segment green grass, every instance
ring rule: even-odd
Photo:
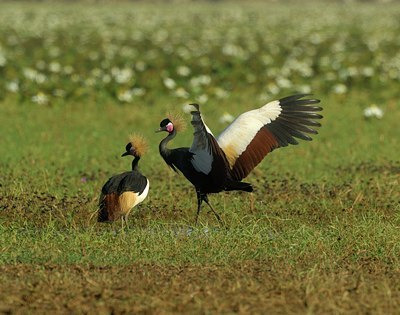
[[[105,278],[102,268],[152,269],[165,271],[199,268],[198,278],[188,278],[205,290],[209,267],[215,272],[223,289],[226,277],[233,281],[231,270],[243,269],[244,278],[228,284],[232,294],[244,283],[259,293],[269,286],[254,276],[260,272],[280,293],[269,298],[273,301],[283,292],[295,292],[296,299],[281,309],[291,313],[298,300],[304,312],[346,311],[352,300],[360,302],[359,312],[373,311],[380,313],[396,309],[396,303],[386,304],[400,293],[394,281],[400,267],[400,194],[399,187],[400,171],[398,123],[400,119],[398,50],[399,5],[351,5],[345,13],[340,5],[329,5],[327,12],[316,5],[297,9],[312,16],[307,22],[281,4],[239,6],[235,5],[180,7],[181,15],[172,9],[164,15],[153,6],[117,6],[113,12],[107,5],[95,9],[95,19],[90,6],[0,5],[20,19],[14,24],[0,22],[0,57],[5,55],[6,64],[0,64],[0,134],[0,265],[11,270],[25,266],[33,272],[43,264],[46,273],[59,268],[66,278],[78,276],[70,265],[82,268],[101,284]],[[198,227],[193,227],[196,204],[194,189],[185,179],[168,168],[158,153],[158,144],[164,135],[154,133],[167,110],[180,111],[183,104],[198,101],[208,126],[218,135],[226,125],[218,121],[225,111],[235,116],[268,101],[289,95],[305,86],[311,90],[324,108],[322,126],[313,141],[277,150],[267,156],[247,179],[256,188],[253,194],[234,192],[211,195],[210,200],[226,223],[222,228],[204,206]],[[110,176],[130,168],[130,158],[120,158],[131,132],[141,132],[150,142],[149,152],[140,162],[141,170],[151,182],[149,197],[130,215],[130,228],[122,231],[119,222],[104,225],[96,222],[97,202],[101,187]],[[248,299],[234,308],[217,309],[194,299],[191,307],[168,308],[172,311],[241,312],[240,305],[256,305]],[[170,147],[190,146],[192,137],[189,114],[184,114],[189,128],[174,140]],[[117,83],[112,67],[135,69],[132,79]],[[383,119],[364,118],[363,110],[374,103],[384,110]],[[51,61],[74,68],[72,75],[50,70]],[[27,68],[36,70],[47,76],[43,84],[25,75]],[[145,92],[128,100],[121,99],[121,92],[142,87]],[[241,47],[243,54],[231,55],[222,53],[226,44]],[[355,276],[363,285],[356,296],[348,288]],[[209,74],[212,82],[197,84],[190,80]],[[47,16],[56,17],[64,12],[65,18],[43,26]],[[191,72],[188,77],[177,74],[178,66],[187,66]],[[48,100],[38,105],[33,97],[41,93],[47,95]],[[171,89],[166,86],[165,78],[171,78],[178,84]],[[139,311],[158,309],[145,303],[145,298],[135,297],[146,304]],[[296,72],[295,60],[309,65]],[[18,82],[18,91],[10,90],[8,82]],[[180,87],[188,93],[184,98],[176,93]],[[291,86],[282,85],[282,78],[293,81]],[[2,280],[12,284],[13,277],[5,275]],[[282,21],[289,24],[288,30],[281,29]],[[337,85],[345,85],[346,91],[337,91]],[[200,21],[199,28],[192,25],[193,19]],[[321,303],[328,296],[333,304]],[[155,289],[148,283],[145,293]],[[100,46],[99,57],[92,55]],[[301,73],[310,68],[314,74]],[[146,64],[142,71],[137,62]],[[99,67],[100,77],[93,73]],[[190,295],[184,295],[174,306]],[[18,41],[19,51],[13,48]]]
[[[133,262],[190,263],[218,263],[227,264],[231,261],[274,258],[295,265],[298,260],[323,266],[368,258],[398,265],[399,244],[398,163],[393,132],[397,123],[397,116],[388,114],[381,120],[365,120],[356,96],[349,95],[345,102],[356,105],[339,104],[333,109],[334,98],[321,95],[324,112],[323,126],[313,142],[279,150],[269,155],[248,179],[257,189],[253,195],[235,192],[212,195],[211,200],[226,222],[226,228],[221,228],[205,207],[200,218],[209,230],[206,234],[201,226],[188,236],[186,230],[193,222],[195,211],[195,194],[190,184],[167,168],[157,152],[157,145],[162,135],[153,133],[158,123],[164,116],[151,111],[136,118],[135,108],[125,106],[117,107],[110,105],[97,109],[90,104],[78,109],[62,107],[45,108],[11,105],[2,108],[2,126],[6,129],[2,148],[3,168],[1,227],[2,263],[69,263],[126,264]],[[129,231],[121,232],[119,223],[102,226],[92,218],[101,186],[109,176],[130,167],[129,159],[118,158],[124,148],[126,135],[133,131],[143,132],[150,141],[150,151],[141,162],[142,171],[151,181],[151,190],[148,198],[132,217]],[[191,131],[187,130],[173,145],[190,144]],[[208,125],[215,130],[220,128],[219,123],[209,115]],[[209,107],[204,105],[206,118]],[[142,123],[133,129],[139,119]]]

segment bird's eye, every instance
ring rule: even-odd
[[[164,127],[165,126],[169,123],[172,122],[167,118],[163,120],[162,120],[160,124],[160,127]]]

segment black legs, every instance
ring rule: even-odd
[[[214,214],[218,220],[221,225],[223,225],[223,223],[219,215],[213,208],[209,202],[208,199],[208,198],[205,194],[204,198],[205,196],[204,200],[211,209]]]
[[[201,204],[203,200],[201,193],[198,191],[196,191],[197,195],[197,206],[198,206],[196,215],[195,220],[195,225],[197,225],[199,213],[200,213],[201,205]]]
[[[200,212],[202,201],[205,201],[210,208],[221,225],[223,225],[223,221],[222,220],[218,213],[216,212],[209,202],[208,198],[206,194],[202,194],[200,191],[196,191],[197,195],[197,204],[198,206],[196,215],[195,219],[195,223],[197,226],[198,217]]]

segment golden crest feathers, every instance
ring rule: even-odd
[[[186,128],[186,124],[185,120],[182,115],[182,114],[174,112],[168,112],[166,117],[173,123],[175,129],[180,132],[185,130]]]
[[[147,142],[143,136],[139,134],[133,134],[129,136],[129,141],[134,149],[136,153],[138,156],[142,156],[148,149],[148,145]]]

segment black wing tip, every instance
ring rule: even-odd
[[[306,98],[312,96],[312,94],[306,93],[295,94],[279,99],[279,104],[282,109],[281,115],[273,122],[268,127],[269,129],[274,135],[276,137],[280,147],[284,147],[290,144],[295,145],[299,144],[297,139],[308,141],[312,141],[314,139],[309,135],[316,135],[319,133],[313,127],[321,127],[321,124],[314,120],[323,119],[322,115],[315,113],[323,110],[322,106],[314,106],[322,101],[318,99]]]
[[[306,94],[302,93],[304,94],[295,94],[279,99],[280,106],[281,105],[289,105],[293,103],[302,103],[303,105],[312,104],[317,104],[321,102],[319,99],[302,99],[305,97],[309,97],[313,95],[313,94],[310,93]],[[324,109],[323,108],[318,106],[314,106],[312,107],[317,108],[319,109],[314,111],[321,111]]]
[[[306,93],[301,93],[297,94],[294,94],[284,97],[280,99],[279,98],[279,102],[285,102],[297,100],[307,96],[311,96],[314,95],[310,93],[304,94]]]

